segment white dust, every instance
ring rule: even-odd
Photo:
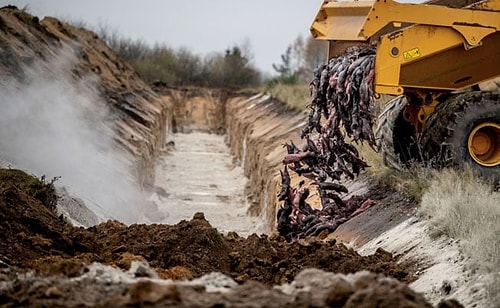
[[[76,64],[74,52],[70,49],[62,52],[49,61],[36,63],[24,68],[22,81],[3,78],[0,82],[0,157],[15,166],[39,177],[43,175],[49,180],[55,177],[61,177],[56,181],[56,185],[63,185],[72,193],[83,199],[92,210],[127,223],[138,221],[139,212],[140,194],[138,188],[127,179],[128,171],[117,151],[112,138],[112,119],[106,104],[97,89],[96,75],[89,75],[82,78],[76,78],[71,74]]]

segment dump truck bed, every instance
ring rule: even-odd
[[[417,89],[429,89],[447,91],[461,89],[500,76],[500,4],[500,0],[494,0],[477,2],[465,8],[452,8],[441,6],[447,2],[443,0],[433,2],[441,5],[399,3],[390,0],[360,1],[324,2],[311,27],[311,32],[316,38],[330,41],[330,58],[337,52],[343,52],[342,41],[347,47],[356,44],[377,44],[375,92],[399,95]],[[454,3],[467,4],[467,0]]]

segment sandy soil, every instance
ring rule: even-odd
[[[416,291],[423,293],[430,302],[435,304],[445,298],[454,298],[466,307],[493,307],[488,301],[484,285],[487,281],[486,277],[479,277],[472,272],[466,258],[461,254],[458,241],[442,236],[438,238],[430,238],[428,230],[428,222],[416,216],[412,216],[361,246],[357,247],[357,251],[363,255],[369,255],[381,247],[398,255],[400,262],[407,262],[411,260],[413,271],[419,278],[408,286]]]

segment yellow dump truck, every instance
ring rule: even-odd
[[[500,95],[497,87],[483,88],[483,84],[488,81],[493,85],[500,74],[500,0],[489,0],[472,3],[461,0],[438,0],[421,4],[400,3],[389,0],[361,1],[324,1],[311,27],[311,33],[315,38],[329,41],[329,59],[338,56],[354,46],[376,45],[374,90],[378,93],[397,96],[386,105],[378,118],[376,134],[384,160],[390,166],[399,167],[415,160],[438,166],[459,166],[470,165],[485,176],[500,177]]]

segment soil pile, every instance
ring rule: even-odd
[[[17,296],[5,307],[57,307],[79,306],[118,307],[271,307],[431,307],[420,294],[415,293],[405,285],[394,280],[366,272],[348,276],[329,273],[314,269],[301,272],[293,283],[271,289],[260,283],[252,281],[239,285],[223,274],[211,274],[190,282],[180,282],[162,281],[155,278],[133,278],[136,274],[147,272],[147,267],[143,266],[141,272],[131,272],[125,273],[94,264],[88,268],[88,273],[76,278],[52,277],[44,279],[29,278],[29,282],[22,278],[15,281],[0,299],[2,301]],[[440,307],[462,307],[453,300],[442,302]],[[216,285],[203,285],[210,280]]]
[[[353,307],[363,303],[370,306],[382,298],[389,300],[388,294],[398,298],[396,303],[410,302],[417,307],[429,307],[420,296],[395,280],[367,273],[350,284],[334,277],[329,287],[319,270],[309,276],[310,282],[301,284],[298,274],[311,267],[344,274],[365,270],[390,276],[405,282],[414,280],[403,265],[399,265],[390,253],[379,250],[372,256],[363,257],[342,245],[336,245],[334,240],[325,242],[315,238],[290,244],[278,236],[253,235],[243,239],[234,233],[223,235],[210,225],[202,213],[198,213],[189,221],[182,221],[175,225],[125,225],[116,221],[109,221],[87,229],[73,227],[54,214],[50,208],[51,184],[36,179],[18,170],[0,169],[0,212],[3,240],[0,246],[1,267],[0,284],[0,304],[15,306],[110,304],[110,297],[123,305],[142,302],[153,304],[190,305],[205,306],[223,302],[230,306],[249,306],[267,300],[276,300],[272,305],[280,306],[290,304],[299,307],[307,306],[320,298],[321,306],[326,306],[330,302],[352,302],[344,307]],[[217,292],[206,296],[199,295],[207,291],[196,287],[166,286],[164,281],[129,281],[120,277],[117,281],[84,277],[94,270],[100,275],[113,269],[92,262],[98,262],[133,272],[132,276],[184,280],[218,272],[225,274],[232,287],[228,296]],[[306,285],[326,288],[322,292],[310,290],[307,295],[286,295],[288,282],[294,288],[302,288]],[[281,291],[269,287],[283,284]],[[134,261],[140,261],[141,266],[134,268]]]
[[[237,281],[255,280],[270,286],[276,284],[290,282],[301,269],[313,267],[334,272],[350,273],[365,269],[397,278],[404,281],[411,281],[412,277],[390,254],[381,250],[372,256],[361,257],[356,252],[341,245],[335,245],[335,241],[322,241],[315,239],[288,244],[283,238],[276,236],[252,235],[247,238],[240,237],[234,232],[224,236],[209,224],[202,213],[198,213],[189,221],[184,220],[175,225],[142,225],[136,224],[128,226],[116,221],[109,221],[87,229],[74,227],[64,222],[34,196],[29,189],[17,184],[35,180],[21,171],[5,169],[0,169],[3,182],[0,193],[0,213],[3,222],[0,230],[4,236],[0,252],[5,264],[22,268],[32,268],[43,274],[74,274],[92,262],[100,262],[124,267],[128,266],[126,259],[136,255],[138,259],[144,259],[153,267],[159,269],[160,274],[173,268],[181,266],[189,273],[186,278],[199,276],[215,271],[221,272],[232,277]],[[8,181],[15,178],[15,182]]]

